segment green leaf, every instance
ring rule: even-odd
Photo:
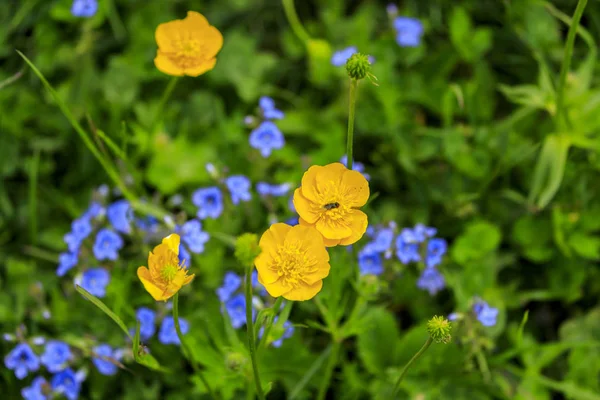
[[[470,261],[480,259],[497,248],[501,240],[501,233],[499,228],[494,224],[484,221],[475,221],[468,225],[464,233],[459,236],[452,247],[451,255],[454,260],[460,264],[465,264]]]
[[[396,366],[396,346],[399,340],[399,333],[394,316],[388,311],[380,307],[371,309],[369,315],[365,320],[365,329],[358,334],[358,352],[361,359],[367,370],[374,374],[383,374],[388,367]],[[427,334],[424,333],[425,339]]]
[[[298,382],[289,393],[289,399],[292,400],[294,399],[301,393],[312,378],[319,370],[328,358],[329,354],[331,351],[331,346],[328,346],[321,354],[312,364],[310,367]]]
[[[133,340],[125,323],[100,300],[78,285],[75,285],[76,290],[85,298],[91,302],[97,307],[111,318],[123,331],[131,340]]]
[[[568,242],[569,246],[580,256],[587,259],[594,260],[600,260],[600,237],[591,235],[581,232],[576,232],[569,237]]]

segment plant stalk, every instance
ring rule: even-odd
[[[252,268],[246,267],[245,298],[246,296],[246,321],[248,341],[248,345],[251,359],[255,385],[258,396],[260,400],[265,400],[265,396],[260,379],[256,357],[256,344],[254,332],[252,309]]]
[[[433,340],[430,336],[422,347],[408,362],[404,367],[395,385],[394,390],[394,398],[396,398],[401,383],[409,368],[429,347],[432,344]]]

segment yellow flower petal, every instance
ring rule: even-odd
[[[142,266],[138,268],[137,273],[138,277],[142,283],[147,292],[157,301],[165,300],[169,297],[164,297],[164,289],[161,288],[155,285],[151,276],[150,275],[150,271],[145,267]]]
[[[311,202],[306,198],[304,196],[300,188],[297,188],[294,193],[293,200],[294,206],[299,216],[307,222],[313,224],[317,221],[320,216],[319,213],[315,212],[315,203]]]
[[[177,234],[174,233],[164,238],[163,237],[162,243],[167,245],[169,249],[177,255],[179,254],[180,238],[181,237]]]
[[[330,218],[321,218],[316,222],[315,226],[320,233],[327,239],[342,239],[348,237],[352,234],[352,229],[348,225],[348,221],[344,219],[335,220]]]
[[[296,301],[303,301],[312,299],[315,295],[321,291],[323,284],[322,279],[314,284],[309,286],[304,286],[294,289],[293,289],[286,293],[281,296],[287,300]]]
[[[368,219],[367,215],[363,212],[359,210],[353,210],[350,219],[350,226],[353,233],[348,237],[340,240],[340,245],[350,245],[360,240],[366,231],[368,224]]]
[[[193,77],[196,77],[203,74],[208,71],[212,69],[213,69],[216,64],[216,58],[213,58],[213,59],[206,62],[196,67],[192,68],[186,68],[184,71],[185,75]]]
[[[262,277],[260,273],[257,275],[259,283],[263,285],[269,294],[273,297],[279,297],[286,293],[290,291],[289,287],[283,285],[282,281],[278,280],[270,283],[265,282]]]
[[[154,60],[155,65],[158,70],[166,74],[174,76],[183,76],[185,71],[175,64],[165,55],[158,51],[155,59]]]
[[[359,171],[347,170],[342,174],[341,185],[341,190],[343,194],[343,201],[346,206],[355,208],[364,206],[368,200],[370,194],[368,182],[364,176]]]

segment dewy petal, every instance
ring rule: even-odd
[[[138,268],[137,273],[138,277],[146,290],[156,301],[167,300],[165,299],[169,298],[164,296],[164,289],[159,288],[158,286],[154,284],[150,275],[150,271],[145,267],[142,266]]]
[[[313,211],[316,208],[320,206],[315,203],[310,201],[302,194],[301,188],[297,188],[294,193],[293,200],[294,206],[297,212],[307,223],[314,224],[319,219],[319,214]]]
[[[177,255],[179,254],[180,238],[181,237],[177,234],[174,233],[164,238],[163,237],[162,243],[163,245],[167,245],[169,249]]]
[[[290,291],[290,287],[286,286],[282,284],[282,280],[278,280],[274,282],[270,283],[266,283],[263,279],[259,271],[258,276],[258,282],[264,286],[267,291],[271,296],[276,298],[281,296]]]
[[[343,239],[349,237],[353,233],[351,228],[349,226],[350,221],[348,221],[350,214],[343,219],[335,220],[325,217],[318,220],[316,224],[316,228],[325,238],[330,239]]]
[[[348,170],[343,173],[341,181],[341,191],[343,198],[344,205],[348,207],[360,207],[365,205],[369,197],[369,189],[368,182],[361,172],[350,170]]]
[[[307,286],[299,286],[298,288],[290,290],[290,291],[282,295],[285,299],[293,301],[303,301],[308,300],[312,298],[321,291],[323,284],[322,279],[313,285]]]
[[[343,238],[340,242],[341,245],[349,245],[354,243],[361,239],[366,231],[368,224],[368,219],[367,215],[363,212],[359,210],[352,210],[351,214],[348,217],[350,222],[350,226],[352,233],[349,237]]]
[[[216,63],[216,58],[212,58],[212,59],[205,62],[196,67],[192,68],[188,68],[184,69],[184,71],[185,75],[193,77],[196,77],[203,74],[208,71],[214,68],[214,67]]]
[[[161,50],[159,50],[155,59],[154,60],[155,65],[158,70],[166,74],[174,76],[183,76],[185,71],[172,62],[166,55],[162,54]]]

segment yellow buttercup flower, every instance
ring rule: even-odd
[[[143,266],[138,268],[137,274],[146,289],[157,302],[161,300],[165,301],[171,297],[185,285],[191,282],[195,275],[193,274],[188,276],[184,265],[179,263],[178,252],[179,254],[180,237],[176,234],[171,234],[163,239],[161,244],[157,245],[149,255],[148,260],[149,269]]]
[[[154,61],[157,68],[162,72],[171,75],[180,76],[186,75],[195,77],[213,69],[216,63],[216,56],[223,44],[223,38],[218,29],[210,25],[204,16],[197,12],[189,11],[186,18],[182,20],[176,20],[161,24],[156,29],[155,36],[158,46],[157,55]]]
[[[367,215],[357,208],[365,205],[369,197],[369,188],[367,180],[360,172],[349,170],[341,163],[334,163],[324,166],[311,166],[303,175],[301,187],[295,190],[293,201],[296,209],[300,217],[299,221],[301,225],[313,226],[323,235],[324,243],[328,247],[338,245],[349,245],[358,241],[365,233],[368,223]]]
[[[258,281],[264,286],[271,296],[276,297],[281,296],[288,300],[302,301],[311,299],[322,289],[322,280],[328,276],[330,268],[329,255],[324,245],[322,237],[316,229],[312,227],[297,225],[293,227],[283,223],[275,223],[262,236],[259,243],[261,254],[256,258],[255,263],[258,273]]]

